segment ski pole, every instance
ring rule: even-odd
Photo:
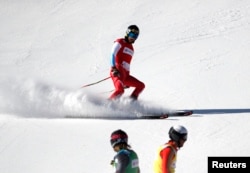
[[[94,85],[101,82],[106,80],[112,77],[109,77],[111,76],[107,77],[99,81],[93,83],[87,84],[82,86],[81,88],[87,87],[93,85]]]

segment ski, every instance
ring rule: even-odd
[[[159,115],[144,115],[137,118],[139,119],[165,119],[169,117],[169,115],[167,114],[163,114]]]
[[[165,119],[171,117],[185,116],[189,116],[193,114],[193,111],[191,110],[177,110],[179,111],[174,111],[167,113],[158,114],[152,115],[144,115],[137,118],[139,119]]]
[[[191,110],[180,110],[178,111],[174,111],[169,113],[169,117],[178,116],[189,116],[193,114],[193,111]]]

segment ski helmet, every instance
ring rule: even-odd
[[[134,25],[129,25],[131,26],[128,26],[126,33],[125,38],[131,37],[135,39],[137,39],[139,35],[139,30],[138,26]]]
[[[174,126],[172,126],[169,131],[169,135],[170,139],[178,143],[180,142],[178,141],[182,140],[180,139],[187,140],[188,131],[187,130],[184,126],[178,125]]]
[[[123,130],[119,129],[115,131],[111,134],[111,140],[110,138],[111,146],[114,147],[118,144],[124,143],[127,144],[128,140],[128,135]]]

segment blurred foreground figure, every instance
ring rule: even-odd
[[[115,173],[140,173],[139,162],[138,156],[137,156],[136,152],[132,150],[130,145],[128,145],[128,135],[122,130],[121,129],[114,131],[111,135],[111,140],[110,138],[111,145],[116,153],[116,154],[111,162],[111,165],[113,165],[115,169]]]
[[[187,139],[188,132],[186,128],[185,127],[180,125],[176,125],[176,126],[171,127],[169,131],[169,136],[170,140],[166,143],[164,145],[160,146],[158,150],[156,159],[154,163],[154,173],[174,173],[175,171],[176,164],[177,152],[183,146]]]

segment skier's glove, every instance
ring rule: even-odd
[[[110,164],[113,166],[114,166],[115,162],[114,160],[111,160]]]
[[[118,77],[120,77],[120,73],[117,68],[113,67],[111,71],[113,76]]]

